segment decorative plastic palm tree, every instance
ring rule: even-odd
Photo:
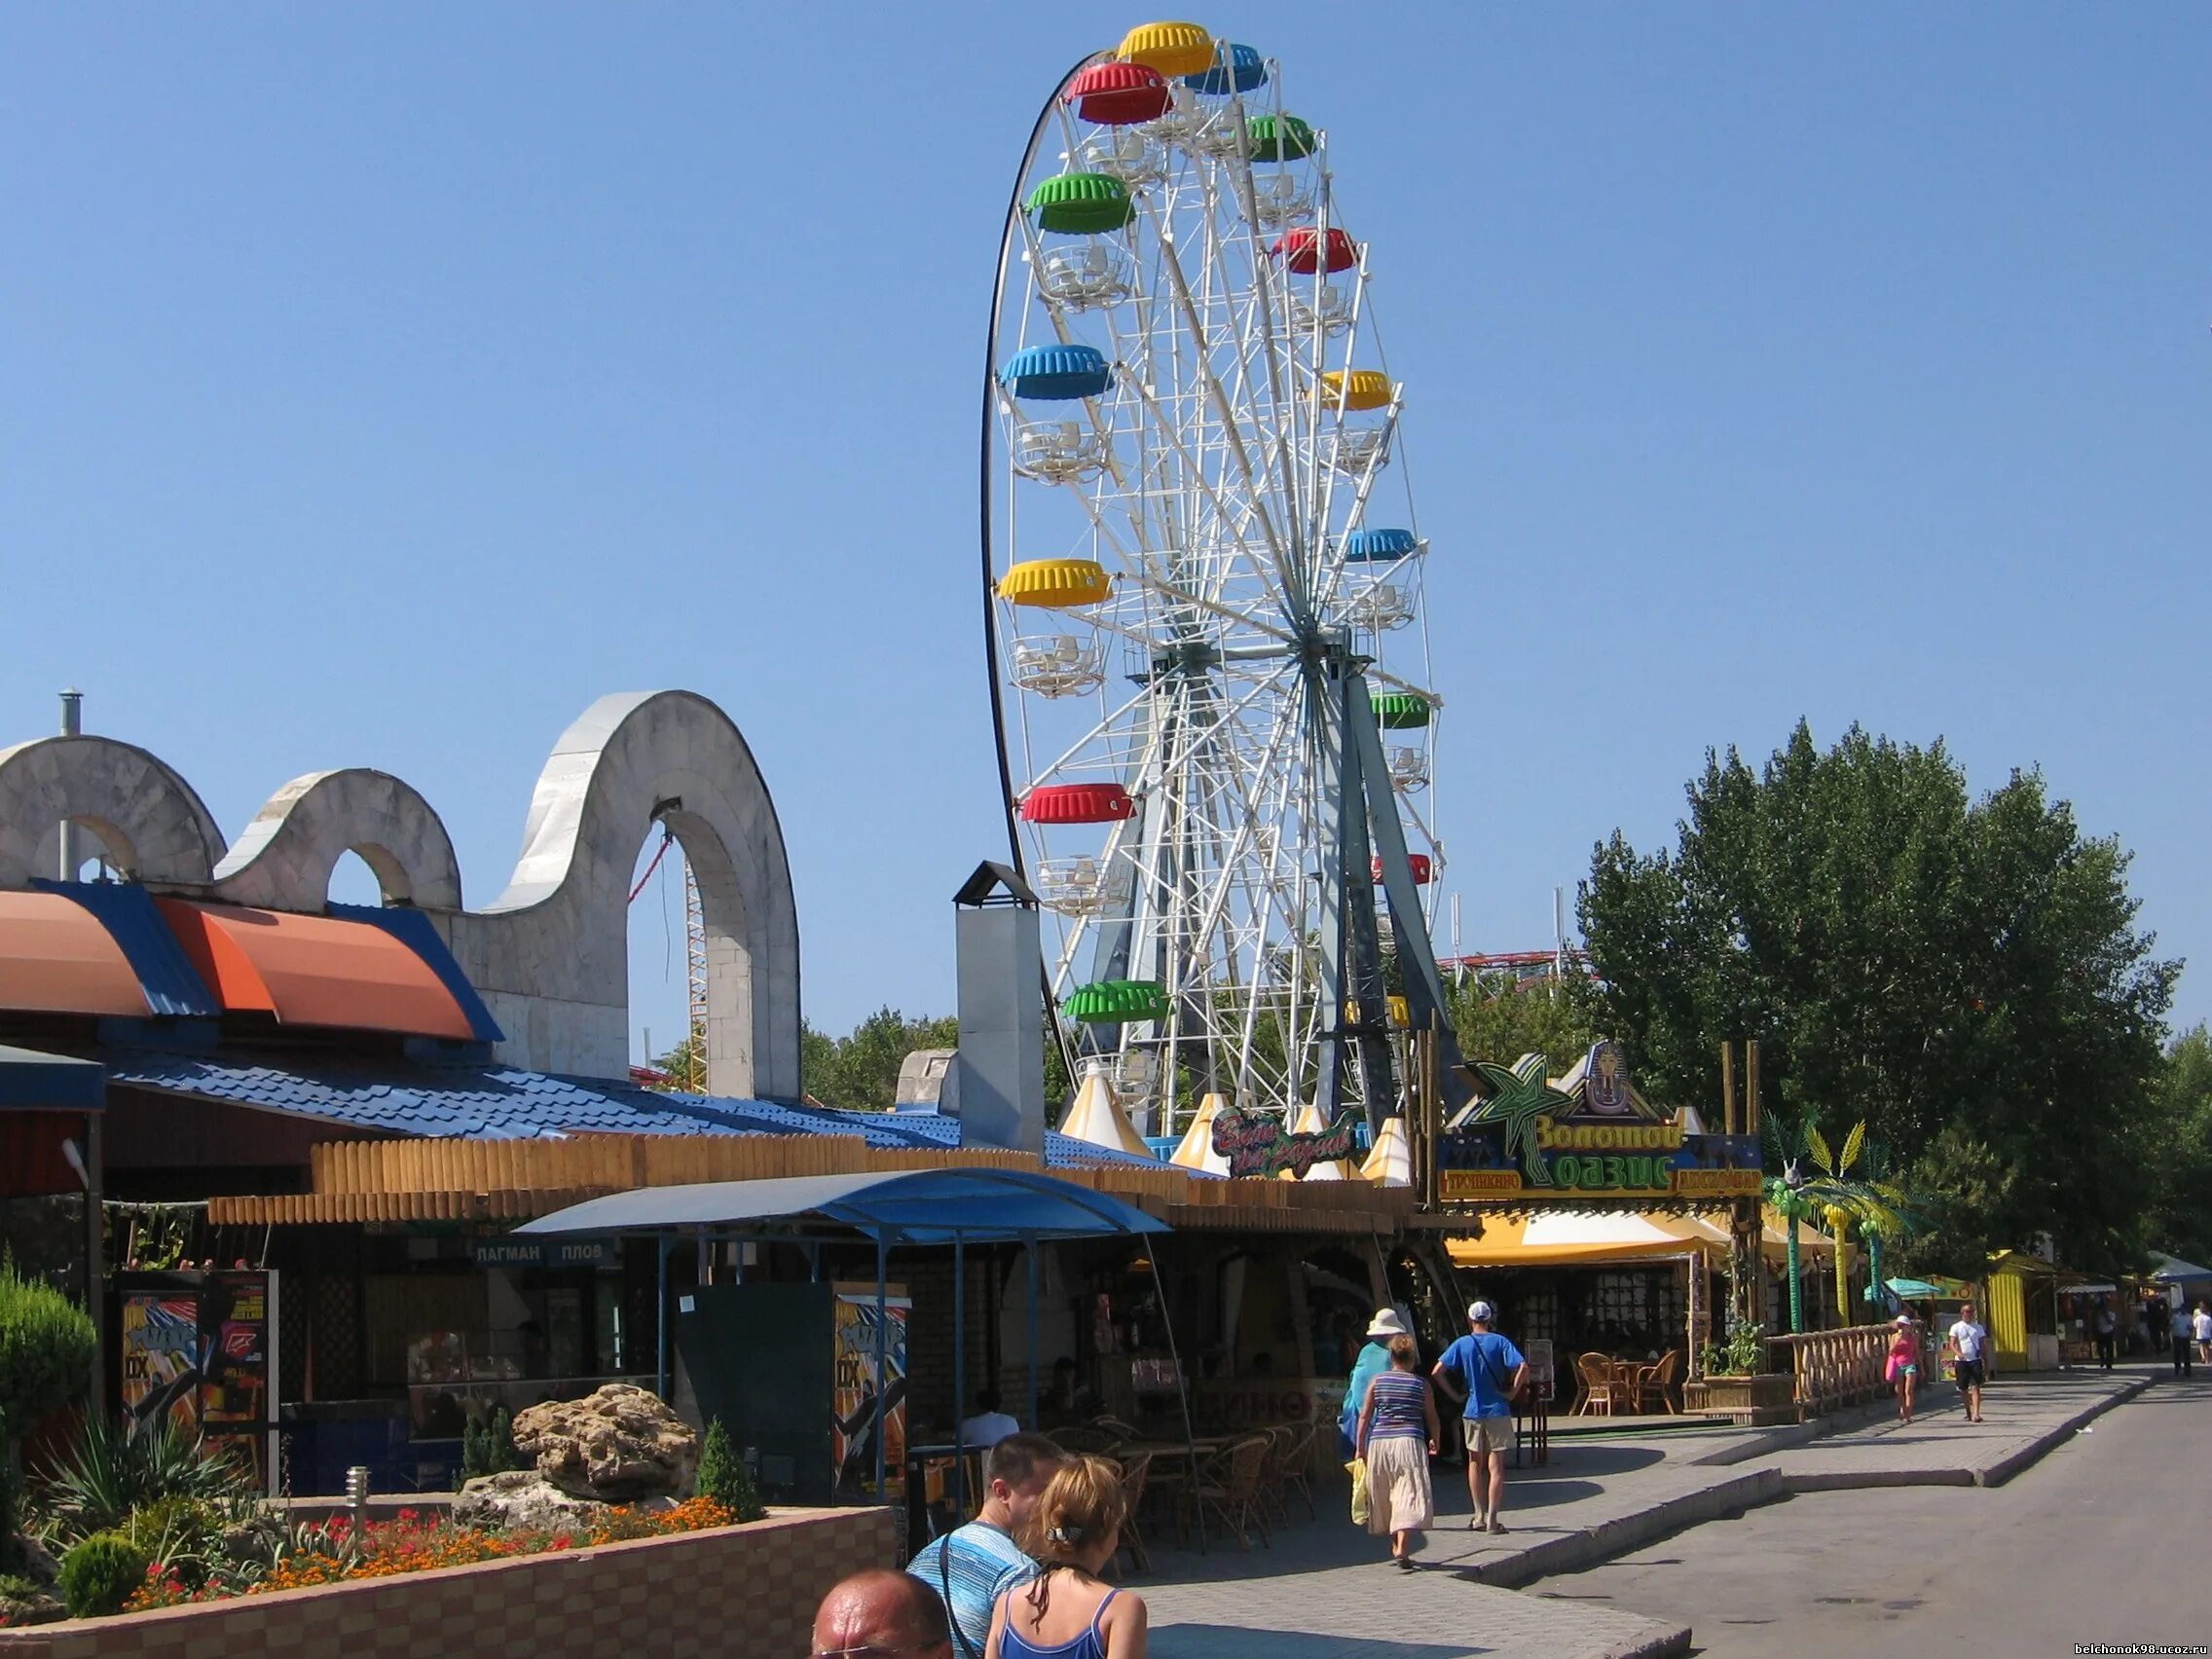
[[[1804,1330],[1800,1269],[1800,1222],[1820,1208],[1806,1194],[1807,1180],[1803,1165],[1817,1131],[1810,1114],[1795,1119],[1777,1111],[1764,1116],[1762,1125],[1769,1155],[1781,1167],[1781,1172],[1766,1179],[1763,1198],[1788,1222],[1787,1246],[1789,1326],[1793,1334]]]
[[[1848,1133],[1839,1154],[1833,1156],[1816,1127],[1807,1126],[1808,1147],[1821,1174],[1803,1188],[1824,1214],[1835,1242],[1835,1278],[1839,1317],[1849,1322],[1848,1280],[1843,1252],[1852,1227],[1857,1226],[1867,1242],[1871,1278],[1869,1292],[1880,1283],[1880,1241],[1901,1237],[1916,1230],[1917,1219],[1912,1201],[1901,1188],[1882,1177],[1887,1155],[1867,1145],[1863,1120]]]
[[[1467,1120],[1473,1124],[1501,1124],[1506,1156],[1520,1155],[1530,1186],[1551,1186],[1548,1169],[1536,1144],[1534,1122],[1539,1115],[1556,1115],[1571,1103],[1569,1097],[1549,1084],[1547,1055],[1532,1052],[1524,1055],[1510,1068],[1482,1060],[1474,1067],[1491,1091]]]

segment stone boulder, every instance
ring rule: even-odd
[[[560,1531],[588,1530],[608,1514],[609,1505],[564,1492],[535,1470],[520,1470],[468,1479],[455,1498],[451,1513],[455,1523],[482,1529]]]
[[[512,1440],[519,1453],[535,1461],[537,1472],[553,1485],[573,1495],[613,1503],[678,1493],[689,1486],[700,1452],[699,1435],[653,1393],[630,1384],[608,1382],[582,1400],[545,1403],[526,1409],[512,1419]]]

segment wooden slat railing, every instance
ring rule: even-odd
[[[1891,1389],[1884,1376],[1887,1351],[1896,1331],[1892,1325],[1852,1326],[1830,1331],[1779,1336],[1765,1339],[1781,1368],[1786,1364],[1795,1377],[1795,1402],[1804,1416],[1825,1415],[1878,1398]]]

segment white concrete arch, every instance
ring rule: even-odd
[[[224,839],[203,801],[181,777],[148,751],[112,739],[93,736],[50,736],[0,749],[0,889],[26,887],[32,878],[57,874],[60,824],[65,820],[90,831],[110,865],[129,878],[156,885],[205,885],[224,851]]]
[[[308,774],[289,782],[267,802],[213,871],[218,897],[228,902],[310,913],[324,905],[333,869],[347,851],[357,852],[375,874],[387,901],[427,909],[459,910],[462,902],[461,878],[451,839],[440,818],[418,792],[395,776],[371,768],[346,768]]]
[[[508,1051],[528,1065],[598,1076],[623,1076],[628,1053],[628,894],[638,850],[656,822],[667,822],[698,876],[708,943],[710,1088],[723,1095],[795,1099],[800,1089],[798,932],[784,838],[767,787],[739,729],[718,706],[693,692],[614,693],[598,700],[563,734],[536,784],[513,880],[489,907],[450,918],[454,954],[510,1037]]]

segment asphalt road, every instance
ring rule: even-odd
[[[1996,1489],[1924,1487],[1813,1493],[1700,1527],[1591,1570],[1542,1581],[1532,1594],[1686,1622],[1693,1628],[1694,1652],[1721,1659],[1788,1653],[1796,1659],[1888,1651],[1953,1651],[2001,1655],[2074,1654],[2076,1642],[2212,1643],[2212,1375],[2200,1366],[2191,1383],[2160,1382],[2133,1402],[2109,1412],[2013,1481]],[[2002,1411],[2002,1390],[1991,1390],[1988,1414]]]

